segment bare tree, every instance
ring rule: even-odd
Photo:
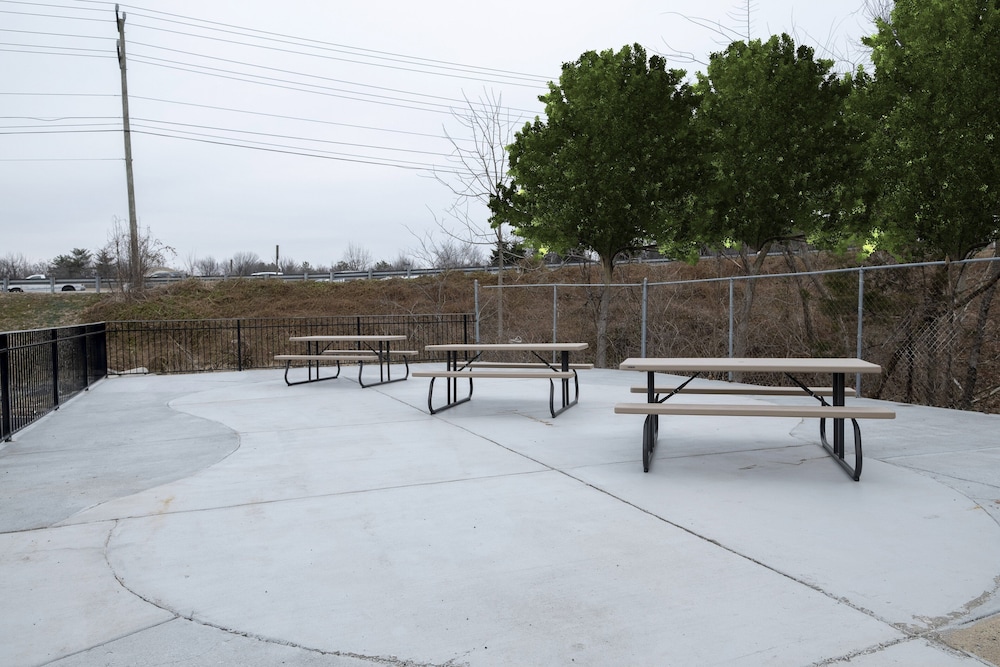
[[[892,11],[894,7],[894,0],[865,0],[863,11],[866,17],[874,23],[879,20],[886,22],[890,21]]]
[[[453,269],[480,266],[484,263],[482,250],[476,245],[472,243],[460,243],[453,239],[446,239],[436,246],[434,261],[434,266],[445,269]]]
[[[262,261],[258,254],[250,251],[242,251],[234,254],[229,263],[229,271],[230,275],[245,276],[260,270]]]
[[[360,246],[350,243],[347,248],[342,258],[335,266],[335,270],[348,271],[366,271],[372,266],[373,260],[371,252]]]
[[[17,279],[22,278],[36,272],[33,270],[34,266],[22,253],[15,254],[9,253],[4,257],[0,259],[0,278]]]
[[[724,50],[730,43],[737,41],[750,41],[754,25],[753,18],[753,12],[758,8],[755,0],[742,0],[734,5],[726,14],[727,24],[720,20],[697,16],[693,16],[673,11],[664,12],[665,15],[676,17],[693,25],[714,34],[713,40],[720,50]],[[687,51],[678,51],[665,41],[667,51],[664,55],[673,61],[707,66],[709,54],[697,54]]]
[[[191,276],[196,275],[197,271],[197,263],[198,261],[194,253],[195,252],[190,252],[185,256],[184,263],[184,268],[187,275]]]
[[[400,251],[397,255],[396,259],[390,263],[391,270],[398,271],[408,271],[411,269],[416,268],[416,263],[413,258],[404,252]]]
[[[428,232],[422,237],[417,237],[420,248],[412,253],[425,266],[445,270],[480,266],[484,266],[484,256],[481,247],[473,241],[461,239],[446,233],[443,240],[436,239],[432,233]]]
[[[303,273],[302,266],[293,259],[294,258],[286,257],[280,260],[277,270],[285,274],[294,274]]]
[[[97,254],[97,263],[99,267],[108,266],[112,271],[118,288],[123,289],[127,284],[130,292],[141,292],[142,282],[133,283],[132,278],[137,275],[144,276],[153,266],[165,264],[169,259],[176,256],[176,250],[153,237],[149,228],[139,229],[137,237],[133,237],[125,222],[114,216],[108,242]],[[136,244],[138,248],[138,267],[132,267],[132,260]]]
[[[464,137],[454,137],[445,127],[445,133],[453,148],[449,158],[454,170],[435,174],[437,180],[449,188],[456,198],[454,205],[448,209],[448,215],[465,228],[464,238],[474,243],[484,243],[495,247],[498,266],[498,339],[503,335],[503,306],[504,250],[510,244],[505,239],[504,226],[508,221],[495,212],[491,212],[486,220],[476,221],[470,213],[470,204],[478,204],[481,211],[500,211],[501,207],[494,206],[510,183],[506,147],[513,143],[516,130],[524,119],[503,106],[500,93],[487,92],[476,103],[465,97],[466,107],[452,114],[463,130]],[[448,251],[446,260],[460,259],[449,256],[453,251],[466,250],[461,244],[442,244],[439,249]],[[461,237],[450,233],[456,241]],[[466,257],[458,261],[466,261],[472,258]]]
[[[712,34],[712,40],[722,52],[731,44],[738,41],[749,43],[757,32],[757,38],[767,38],[759,33],[755,15],[759,8],[759,0],[736,0],[733,5],[725,14],[724,21],[672,11],[663,12],[670,17],[678,18]],[[834,60],[838,69],[845,71],[853,71],[863,62],[858,54],[863,51],[855,38],[844,38],[845,44],[839,46],[832,42],[837,26],[833,24],[827,37],[811,34],[794,24],[786,31],[798,42],[807,41],[817,45],[817,51]],[[856,13],[862,13],[873,22],[878,18],[887,20],[894,4],[894,0],[865,0],[864,6]],[[675,62],[708,66],[710,55],[677,50],[665,41],[666,51],[663,55]]]
[[[190,273],[202,276],[219,276],[223,275],[223,270],[221,265],[212,255],[196,260],[193,269]]]

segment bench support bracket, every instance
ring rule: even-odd
[[[320,374],[321,363],[318,361],[307,361],[308,372],[307,379],[293,381],[289,379],[289,373],[291,366],[291,361],[286,361],[285,366],[284,379],[287,386],[290,386],[326,380],[337,379],[341,371],[341,366],[338,360],[336,364],[336,373],[332,375],[323,377]]]

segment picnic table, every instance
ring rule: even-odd
[[[487,344],[479,343],[437,344],[424,346],[427,352],[444,352],[446,356],[445,369],[414,371],[413,377],[429,377],[428,411],[434,414],[471,400],[474,378],[539,378],[548,379],[550,384],[549,403],[550,413],[554,418],[577,403],[579,398],[579,385],[577,369],[592,368],[592,364],[570,363],[570,353],[583,351],[588,348],[588,343],[505,343]],[[482,361],[482,355],[488,352],[518,353],[528,361]],[[446,381],[446,402],[435,408],[433,401],[435,382],[439,377]],[[560,381],[560,407],[555,404],[555,380]],[[460,396],[458,383],[468,380],[468,393]],[[571,394],[570,386],[571,379],[575,388]],[[552,356],[558,356],[558,360],[551,360]],[[548,354],[551,358],[547,359],[542,354]]]
[[[335,379],[340,376],[342,362],[358,363],[358,382],[362,388],[408,379],[409,375],[409,367],[407,357],[418,353],[413,350],[397,350],[392,348],[392,343],[408,340],[405,335],[376,335],[318,335],[294,336],[289,338],[290,343],[306,343],[306,352],[302,354],[283,354],[275,355],[275,360],[285,362],[285,381],[288,386],[331,379]],[[304,361],[308,365],[307,379],[293,381],[288,377],[292,363]],[[371,366],[377,364],[379,368],[379,381],[364,383],[364,364]],[[393,378],[390,362],[395,358],[401,359],[406,367],[403,377]],[[320,366],[336,364],[336,374],[321,376]],[[353,344],[353,348],[332,347],[338,344]]]
[[[731,416],[746,417],[758,416],[820,418],[820,444],[848,473],[856,482],[860,480],[863,459],[860,428],[857,421],[862,418],[893,419],[896,412],[883,407],[846,405],[846,397],[856,392],[845,384],[847,374],[879,374],[881,366],[856,358],[724,358],[628,358],[620,364],[620,369],[640,371],[647,374],[645,386],[632,387],[632,391],[646,394],[646,403],[620,403],[615,406],[615,414],[646,414],[643,432],[643,470],[648,472],[659,429],[659,417],[667,415]],[[667,402],[672,396],[693,394],[724,394],[754,396],[803,395],[816,399],[817,404],[795,405]],[[696,378],[710,372],[751,372],[780,374],[790,381],[791,386],[781,387],[743,385],[734,383],[702,387],[690,384]],[[845,422],[848,418],[853,425],[855,454],[853,466],[845,458]],[[831,376],[831,386],[810,387],[799,379],[803,374],[821,374]],[[688,375],[680,384],[668,386],[657,386],[655,373],[666,373]],[[831,419],[833,424],[832,443],[827,440],[826,419]]]

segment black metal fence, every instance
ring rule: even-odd
[[[288,337],[306,335],[367,335],[380,334],[407,335],[407,345],[417,351],[416,361],[430,360],[424,354],[424,345],[471,341],[475,327],[473,314],[422,315],[340,316],[266,319],[262,318],[170,321],[123,321],[25,331],[0,333],[0,404],[2,408],[0,439],[9,440],[12,434],[36,421],[97,380],[108,375],[127,372],[184,373],[278,367],[274,354],[303,351],[294,349]]]
[[[102,323],[47,329],[0,333],[0,439],[9,440],[11,435],[58,407],[67,400],[107,374],[106,326]]]
[[[474,314],[454,314],[351,316],[160,321],[124,321],[107,323],[109,372],[113,374],[131,372],[180,373],[277,367],[280,363],[273,360],[275,354],[305,352],[304,347],[295,347],[288,339],[293,336],[318,335],[407,335],[407,346],[417,351],[416,361],[428,360],[423,351],[425,345],[471,341],[474,331]]]

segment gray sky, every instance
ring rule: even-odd
[[[331,0],[151,0],[124,5],[135,189],[139,224],[178,253],[172,264],[182,268],[190,259],[211,256],[220,261],[246,251],[272,260],[279,245],[281,258],[325,266],[342,259],[349,243],[368,251],[376,261],[414,252],[425,233],[440,237],[436,221],[445,221],[454,196],[432,174],[453,169],[446,132],[458,140],[469,136],[452,114],[466,103],[495,95],[526,122],[543,111],[537,99],[562,66],[588,50],[616,49],[638,41],[649,51],[667,55],[671,66],[701,72],[710,52],[723,50],[729,41],[718,33],[724,27],[736,38],[747,35],[747,3],[728,0],[510,1],[498,5],[457,0],[346,2]],[[95,250],[106,242],[115,217],[128,221],[114,4],[96,0],[0,0],[0,255],[21,254],[33,261],[49,260],[76,247]],[[873,30],[860,0],[755,0],[750,3],[750,37],[761,38],[785,31],[847,67],[865,57],[857,41]],[[474,208],[471,214],[485,224],[485,212]],[[670,56],[689,52],[697,62]]]

